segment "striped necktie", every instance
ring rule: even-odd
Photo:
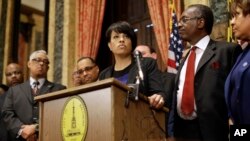
[[[37,95],[38,87],[40,83],[38,82],[40,81],[36,81],[34,82],[33,83],[33,90],[32,88],[33,92],[33,95]]]

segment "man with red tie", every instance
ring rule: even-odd
[[[214,41],[208,36],[211,34],[213,25],[213,14],[210,8],[204,5],[196,4],[188,7],[182,14],[179,23],[178,22],[179,33],[182,39],[190,43],[191,49],[181,63],[180,67],[177,74],[177,79],[174,90],[174,99],[170,113],[170,117],[168,127],[168,134],[173,137],[178,141],[228,141],[228,117],[226,105],[224,97],[224,86],[225,80],[235,60],[234,53],[236,57],[238,49],[240,53],[240,47],[236,44]]]

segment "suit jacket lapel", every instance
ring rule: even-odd
[[[214,51],[213,51],[215,48],[215,42],[212,40],[211,39],[202,57],[201,56],[201,60],[199,62],[196,72],[198,72],[203,65],[214,55]],[[180,64],[179,68],[176,75],[175,82],[175,87],[174,91],[176,94],[176,92],[178,88],[178,82],[180,75],[181,70],[190,52],[190,49],[187,54],[183,59]]]
[[[216,48],[215,43],[213,40],[210,40],[210,41],[201,58],[198,64],[196,72],[198,72],[205,63],[206,65],[206,62],[210,60],[210,57],[211,59],[214,55],[215,54],[214,49]]]
[[[237,79],[235,84],[237,85],[237,91],[239,91],[241,85],[242,79],[244,72],[248,69],[250,65],[250,61],[248,60],[250,60],[250,56],[249,49],[250,46],[247,46],[249,47],[245,49],[247,49],[246,52],[244,52],[240,55],[238,60],[237,61],[235,65],[236,66],[237,64],[240,65],[239,68],[240,73],[238,75],[240,76],[236,77],[239,79]],[[244,53],[248,53],[246,54],[244,56]],[[238,64],[240,63],[242,62],[242,64]],[[242,59],[243,56],[243,61]],[[238,92],[237,93],[238,95]]]
[[[231,98],[231,83],[230,83],[231,81],[232,73],[239,64],[240,66],[239,62],[240,63],[242,56],[243,58],[243,53],[241,53],[238,57],[236,62],[230,72],[225,83],[225,97],[227,104],[230,104],[230,102],[229,102]],[[243,63],[240,69],[241,73],[238,73],[239,76],[236,78],[238,78],[235,83],[236,87],[237,95],[240,88],[242,77],[243,74],[246,69],[247,71],[247,67],[248,69],[250,65],[249,59],[250,61],[250,53],[249,53],[247,54],[246,55],[246,56],[244,60],[245,65],[243,67]],[[248,46],[249,47],[250,49],[250,46]]]
[[[23,87],[20,87],[22,91],[23,94],[28,98],[31,103],[33,102],[32,89],[30,85],[30,81],[27,81],[23,83],[22,86]]]
[[[181,70],[190,52],[190,48],[188,52],[186,55],[181,61],[180,65],[177,72],[175,80],[175,86],[178,87],[178,82],[180,75]]]
[[[40,89],[38,94],[41,95],[39,94],[44,94],[49,92],[49,91],[53,86],[53,84],[46,80],[45,81],[43,85]]]

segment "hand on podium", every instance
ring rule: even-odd
[[[35,125],[31,124],[33,125],[22,125],[21,129],[22,127],[22,133],[21,134],[22,138],[32,141],[33,136],[37,135],[35,133],[35,129],[36,129]]]
[[[154,94],[148,97],[148,98],[150,105],[151,106],[157,109],[159,109],[163,107],[165,102],[163,97],[160,95],[158,94]]]

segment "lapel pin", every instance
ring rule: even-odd
[[[243,67],[245,67],[249,65],[247,64],[249,63],[245,62],[243,63]]]

